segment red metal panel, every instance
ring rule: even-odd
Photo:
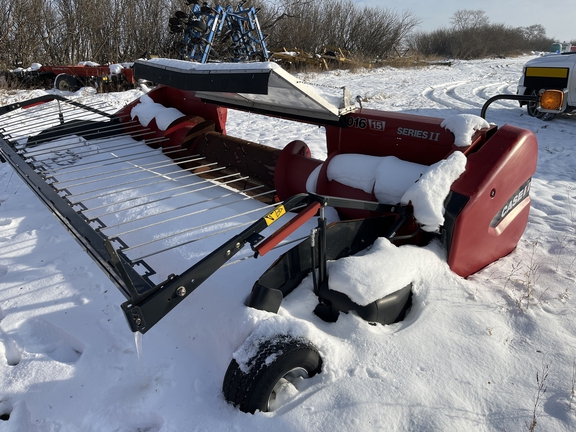
[[[404,160],[426,165],[430,165],[444,158],[458,147],[453,146],[454,139],[453,134],[440,126],[442,119],[391,112],[364,109],[343,117],[344,128],[326,126],[328,155],[334,152],[345,153],[355,153],[379,156],[388,156],[392,155]]]
[[[454,272],[465,277],[481,269],[492,262],[509,253],[514,249],[525,229],[527,223],[530,204],[530,198],[524,193],[517,206],[511,211],[504,207],[519,193],[521,188],[535,172],[538,152],[536,138],[532,132],[505,124],[478,151],[469,155],[465,172],[452,186],[453,191],[469,197],[468,202],[457,218],[449,251],[448,263]],[[493,219],[502,211],[507,212],[501,222],[495,227],[490,226]]]

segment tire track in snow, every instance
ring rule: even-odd
[[[446,95],[471,106],[474,107],[480,108],[482,105],[482,103],[476,102],[471,100],[469,97],[461,96],[457,93],[457,89],[466,88],[467,92],[465,93],[469,93],[468,89],[464,85],[460,85],[451,89],[446,92]]]
[[[494,96],[502,94],[513,94],[508,90],[509,84],[505,83],[494,83],[487,85],[478,87],[473,90],[474,95],[485,102]],[[514,106],[518,103],[515,101],[504,100],[500,100],[495,102],[501,105],[506,106]]]
[[[422,95],[431,101],[445,107],[457,110],[464,110],[470,108],[481,108],[485,101],[498,94],[515,94],[515,85],[508,82],[499,82],[477,85],[479,80],[440,84],[425,90]],[[517,106],[517,101],[512,101],[503,100],[496,102],[504,106],[511,107]]]
[[[456,87],[465,83],[464,81],[462,82],[446,84],[442,84],[430,88],[425,90],[422,94],[423,96],[439,105],[453,109],[459,110],[461,107],[457,105],[450,102],[446,97],[449,91],[451,91]]]

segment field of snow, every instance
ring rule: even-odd
[[[372,287],[409,277],[414,283],[413,307],[403,322],[388,326],[373,326],[353,314],[341,315],[336,323],[324,323],[312,313],[317,302],[310,277],[284,301],[278,315],[250,309],[242,305],[254,282],[271,262],[267,260],[249,260],[220,270],[138,341],[130,331],[119,306],[125,299],[7,164],[0,164],[0,432],[72,432],[81,431],[148,432],[195,431],[515,431],[526,430],[553,431],[576,430],[576,189],[576,116],[562,115],[547,123],[531,117],[513,101],[499,101],[488,109],[487,120],[499,125],[510,124],[532,130],[539,140],[538,168],[531,185],[532,208],[528,226],[515,252],[464,280],[450,271],[440,246],[393,248],[381,240],[363,257],[360,277],[341,266],[336,271]],[[364,107],[445,118],[458,114],[479,114],[483,102],[497,93],[513,93],[524,63],[534,56],[454,62],[452,66],[431,66],[409,69],[384,68],[369,70],[298,74],[298,78],[326,92],[346,85],[353,96],[360,95]],[[271,413],[244,414],[224,400],[221,390],[224,374],[235,352],[251,334],[298,332],[317,345],[323,360],[323,372],[299,384],[299,392],[288,404]],[[232,135],[278,148],[297,138],[307,142],[316,158],[326,157],[323,129],[231,110],[227,130]],[[143,94],[140,90],[99,95],[83,88],[70,97],[84,103],[106,103],[111,113]],[[0,92],[0,106],[45,94],[41,91]]]

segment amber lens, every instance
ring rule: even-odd
[[[553,110],[558,110],[562,107],[564,95],[562,91],[558,90],[546,90],[542,95],[540,100],[540,104],[542,109]]]

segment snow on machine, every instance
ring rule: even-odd
[[[158,59],[134,63],[135,77],[158,83],[155,89],[115,113],[53,94],[0,108],[0,154],[62,223],[128,299],[121,305],[132,332],[146,333],[222,266],[256,257],[270,260],[270,267],[255,281],[245,305],[276,314],[284,298],[311,274],[318,303],[314,312],[325,321],[336,321],[340,313],[354,312],[369,322],[387,324],[401,321],[411,308],[412,283],[369,296],[331,282],[328,263],[361,252],[382,237],[392,246],[407,244],[423,246],[435,239],[444,246],[449,267],[464,278],[513,251],[526,226],[530,205],[530,182],[536,168],[537,140],[532,132],[509,125],[496,126],[475,115],[459,115],[443,119],[354,107],[346,90],[329,101],[273,63],[199,64],[174,60]],[[272,410],[286,385],[300,378],[308,378],[321,371],[322,360],[312,341],[285,333],[247,340],[242,361],[238,355],[231,362],[222,385],[225,398],[247,412]],[[322,126],[326,131],[327,160],[312,159],[308,145],[299,139],[278,150],[226,134],[227,108]],[[327,207],[336,209],[340,219],[328,224]]]

